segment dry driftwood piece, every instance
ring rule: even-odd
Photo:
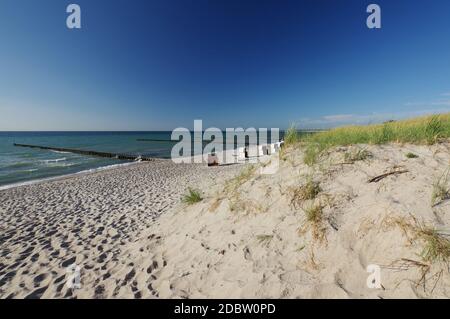
[[[396,175],[405,173],[410,172],[407,170],[397,170],[382,174],[371,179],[367,182],[369,183],[376,182],[374,183],[378,182],[384,178],[391,175]]]

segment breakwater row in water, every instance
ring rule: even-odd
[[[138,156],[130,154],[112,153],[106,152],[102,152],[90,150],[84,150],[67,148],[55,147],[35,145],[23,144],[18,143],[14,143],[14,146],[21,147],[35,148],[39,149],[56,151],[63,152],[67,152],[71,153],[84,155],[101,157],[108,158],[113,158],[123,160],[133,160],[150,161],[154,161],[156,158],[142,156]]]

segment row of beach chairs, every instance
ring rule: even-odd
[[[237,162],[244,162],[250,159],[255,158],[262,156],[274,154],[278,152],[283,145],[284,141],[274,143],[270,144],[254,145],[245,147],[241,147],[235,150],[233,156],[237,158]],[[220,165],[219,158],[216,153],[208,154],[208,166],[216,166]]]

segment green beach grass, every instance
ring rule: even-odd
[[[202,195],[201,197],[200,191],[192,188],[188,188],[188,193],[183,196],[182,201],[184,203],[190,205],[197,203],[203,200]]]
[[[323,151],[335,146],[346,146],[354,144],[385,144],[390,142],[432,145],[442,139],[450,138],[450,113],[427,116],[373,125],[361,126],[350,126],[342,127],[309,135],[304,137],[297,136],[292,128],[287,131],[286,146],[300,145],[305,147],[305,153],[304,162],[309,165],[316,163],[319,156]]]

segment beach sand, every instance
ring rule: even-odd
[[[141,275],[137,273],[135,278],[129,274],[139,265],[131,266],[132,262],[118,258],[124,248],[152,224],[160,215],[179,203],[187,187],[200,187],[205,184],[215,184],[222,178],[230,177],[239,169],[239,165],[209,168],[199,164],[175,164],[168,160],[141,163],[90,173],[73,175],[65,178],[0,191],[0,297],[28,298],[96,297],[105,295],[112,296],[115,288],[127,289],[128,294],[120,294],[131,298],[139,292],[134,290],[132,282]],[[74,263],[81,267],[83,288],[73,293],[66,285],[66,268]],[[100,283],[106,281],[111,283],[112,291],[103,292]]]
[[[259,174],[259,165],[215,167],[149,163],[30,186],[0,191],[1,243],[0,270],[0,297],[148,298],[450,298],[449,261],[430,256],[430,237],[419,230],[438,229],[439,238],[444,238],[450,229],[450,200],[444,200],[432,205],[433,186],[450,166],[450,144],[443,143],[432,146],[394,145],[375,146],[359,145],[332,149],[313,167],[304,165],[302,149],[286,149],[282,151],[279,169],[273,174]],[[81,288],[73,290],[66,287],[67,274],[65,267],[74,262],[81,267]],[[204,200],[192,205],[182,204],[179,198],[189,184],[201,190]],[[314,199],[301,199],[299,190],[310,180],[320,186]],[[380,268],[380,286],[373,288],[367,286],[369,264]],[[344,154],[356,154],[363,149],[371,154],[362,160],[352,160]],[[321,211],[309,219],[305,212],[319,206]],[[374,182],[368,181],[380,174],[398,172]],[[416,154],[418,158],[406,158],[408,151]]]

